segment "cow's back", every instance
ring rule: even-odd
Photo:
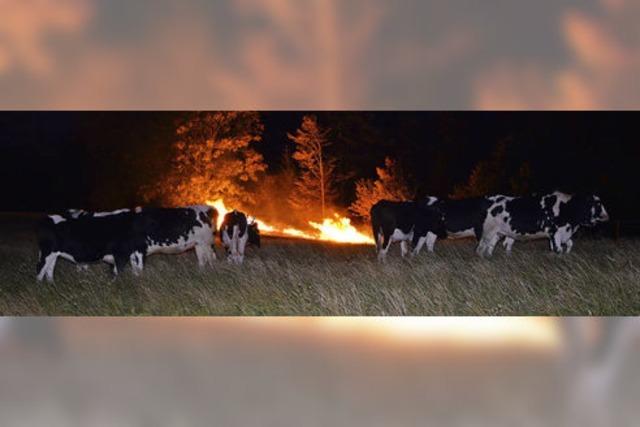
[[[213,216],[213,208],[207,208],[197,209],[192,207],[184,208],[147,208],[137,214],[136,229],[137,233],[144,235],[150,252],[160,251],[164,248],[169,250],[181,251],[198,244],[212,244],[215,227],[212,222]]]

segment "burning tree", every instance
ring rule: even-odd
[[[261,140],[263,128],[258,112],[205,112],[190,114],[177,125],[176,132],[178,139],[174,146],[173,170],[164,181],[156,186],[154,196],[171,205],[197,203],[222,197],[232,202],[241,203],[252,202],[251,192],[246,190],[249,184],[257,181],[258,174],[267,168],[262,156],[252,148],[253,144]]]
[[[322,218],[326,217],[326,206],[335,198],[334,180],[335,160],[328,157],[325,150],[330,144],[327,137],[330,130],[319,127],[316,116],[307,115],[303,117],[302,125],[294,135],[288,134],[289,138],[295,143],[296,148],[292,157],[296,160],[301,173],[295,182],[294,189],[290,198],[290,204],[299,209],[306,209],[310,206],[320,205]]]
[[[393,159],[386,157],[384,167],[377,167],[376,171],[378,178],[374,180],[370,179],[361,179],[356,182],[356,199],[349,208],[350,212],[368,221],[371,207],[378,201],[384,199],[398,201],[412,199],[413,195],[409,188],[399,164]]]

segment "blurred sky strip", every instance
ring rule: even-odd
[[[635,109],[640,105],[640,25],[640,0],[541,0],[537,1],[409,0],[236,0],[212,2],[204,0],[0,0],[0,109],[478,109]]]

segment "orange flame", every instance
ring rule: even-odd
[[[335,219],[325,218],[322,223],[308,222],[312,227],[320,232],[319,240],[323,240],[347,243],[351,243],[374,244],[374,240],[370,237],[361,233],[350,224],[350,218],[342,217],[336,214]]]
[[[306,232],[292,227],[287,227],[281,228],[268,224],[261,220],[254,217],[251,217],[258,225],[261,232],[268,235],[289,236],[311,240],[329,241],[343,243],[366,244],[374,244],[374,240],[370,237],[360,232],[350,223],[350,219],[336,214],[334,218],[326,218],[320,223],[309,221],[309,225],[314,229],[315,233]],[[218,229],[221,225],[225,214],[231,211],[224,203],[222,198],[212,201],[206,201],[206,204],[215,208],[218,212]]]

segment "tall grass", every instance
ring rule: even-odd
[[[263,238],[263,248],[250,250],[243,266],[231,265],[220,259],[212,269],[199,270],[193,252],[177,255],[157,255],[149,257],[142,277],[134,277],[130,269],[113,281],[107,264],[94,264],[85,272],[76,271],[76,266],[61,259],[56,267],[54,284],[35,282],[37,248],[29,232],[0,235],[0,313],[4,315],[572,315],[640,315],[640,241],[577,239],[573,254],[559,256],[549,252],[545,242],[517,243],[511,256],[498,249],[492,259],[480,259],[475,255],[473,241],[438,241],[435,254],[424,253],[414,259],[400,259],[398,247],[392,249],[386,265],[378,264],[372,246],[344,245],[294,240]]]

